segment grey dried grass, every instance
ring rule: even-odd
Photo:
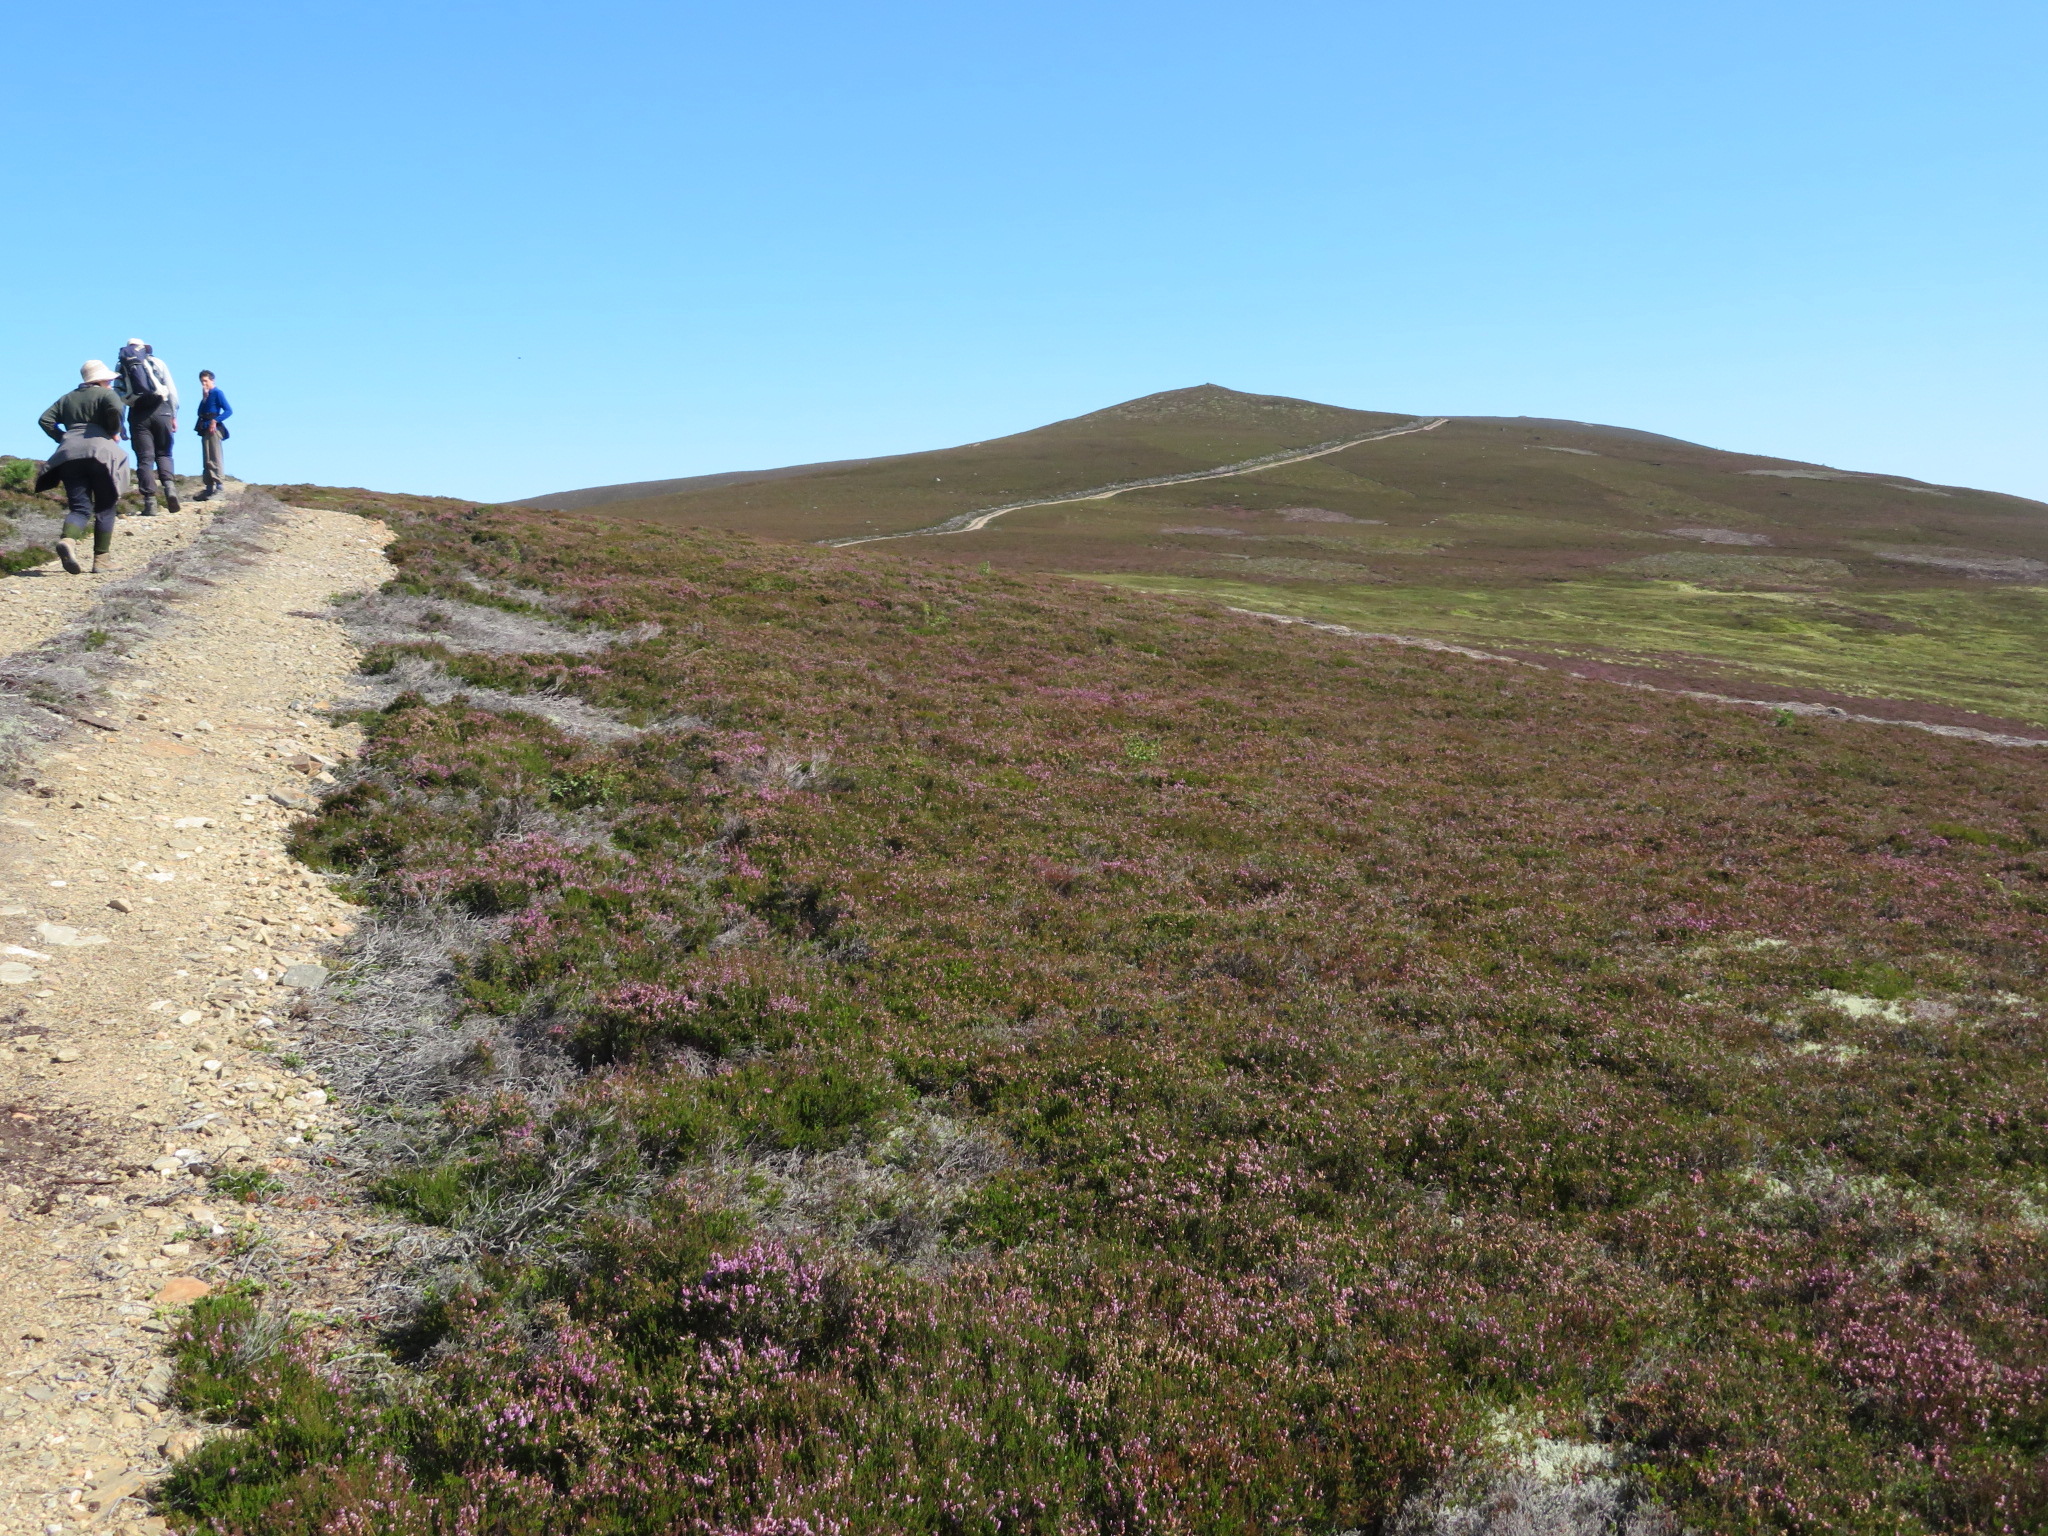
[[[1523,1471],[1483,1476],[1465,1475],[1409,1501],[1391,1527],[1392,1536],[1681,1536],[1681,1528],[1665,1508],[1639,1498],[1628,1479],[1610,1474],[1559,1483]]]
[[[702,729],[703,723],[687,716],[645,729],[631,725],[614,714],[568,694],[554,691],[516,694],[471,684],[455,677],[431,657],[401,656],[390,671],[360,678],[342,707],[356,709],[382,709],[404,693],[414,693],[435,706],[453,701],[496,713],[521,713],[541,718],[567,735],[602,745],[634,739],[650,730]]]
[[[348,1101],[388,1110],[427,1112],[457,1092],[517,1090],[551,1103],[572,1073],[567,1061],[530,1022],[470,1014],[459,994],[459,966],[498,937],[504,923],[440,905],[424,906],[371,917],[356,931],[320,995],[320,1031],[306,1046],[328,1082]]]
[[[706,1202],[745,1209],[763,1232],[788,1239],[821,1241],[881,1258],[908,1269],[927,1273],[947,1267],[942,1241],[947,1221],[977,1186],[1015,1160],[1009,1149],[977,1128],[928,1111],[901,1125],[878,1142],[824,1153],[730,1151],[685,1170],[677,1182]]]
[[[662,633],[659,624],[646,624],[619,631],[571,627],[535,615],[445,598],[386,592],[345,599],[335,605],[336,615],[365,647],[383,644],[439,644],[451,652],[502,656],[544,654],[592,655],[620,645],[639,643]]]

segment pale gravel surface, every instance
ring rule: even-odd
[[[387,577],[383,526],[338,512],[291,509],[251,542],[252,565],[235,567],[137,648],[103,708],[121,731],[73,730],[24,769],[51,796],[0,786],[0,1220],[0,1533],[163,1529],[136,1496],[203,1432],[160,1403],[167,1309],[152,1300],[170,1279],[259,1279],[275,1302],[346,1321],[360,1309],[358,1262],[390,1240],[312,1161],[345,1123],[289,1058],[295,990],[278,983],[284,966],[315,960],[353,925],[352,910],[283,851],[294,813],[267,798],[272,790],[299,801],[317,787],[305,771],[349,757],[356,735],[301,712],[345,691],[358,654],[337,624],[292,613],[321,611],[331,593],[372,589]],[[48,638],[91,604],[105,579],[71,576],[50,572],[0,581],[0,658]],[[120,575],[203,530],[209,509],[190,505],[184,514],[121,524]],[[289,1197],[250,1205],[209,1193],[205,1177],[174,1168],[181,1150],[216,1168],[267,1166]]]
[[[226,502],[198,504],[186,499],[183,512],[150,518],[124,517],[113,550],[117,568],[108,574],[71,577],[55,562],[14,577],[0,577],[0,656],[12,655],[52,636],[88,606],[107,582],[133,575],[157,555],[189,544],[211,522],[208,507],[226,507]],[[77,541],[88,564],[90,539]]]

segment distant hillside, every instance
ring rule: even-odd
[[[516,504],[564,510],[601,506],[606,515],[733,528],[774,537],[818,539],[911,529],[987,505],[1132,479],[1186,472],[1400,423],[1408,416],[1357,411],[1283,397],[1251,395],[1207,385],[1139,399],[1012,436],[924,453],[558,493]]]
[[[1006,512],[979,530],[877,544],[927,558],[1088,576],[1254,608],[1555,658],[1626,680],[1773,689],[1787,699],[1894,701],[1922,716],[2048,723],[2048,507],[2017,497],[1712,448],[1629,428],[1536,418],[1467,417],[1278,467]],[[909,533],[993,507],[1193,472],[1434,420],[1405,413],[1368,412],[1206,385],[1147,397],[1012,436],[926,453],[564,493],[532,504],[811,542]]]
[[[780,479],[787,479],[887,462],[879,457],[825,462],[753,471],[734,471],[654,481],[615,484],[526,498],[506,505],[544,510],[581,510],[628,501],[642,501]]]

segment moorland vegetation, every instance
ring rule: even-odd
[[[1632,679],[1821,701],[1886,700],[2047,727],[2048,507],[2017,497],[1704,447],[1651,433],[1570,421],[1466,417],[1303,462],[1218,480],[1132,490],[1111,499],[1011,511],[979,531],[915,539],[918,556],[1004,570],[1068,572],[1245,607],[1597,665]],[[1424,420],[1205,386],[1155,395],[1002,439],[889,459],[682,483],[664,495],[579,493],[564,503],[594,515],[808,541],[906,532],[978,509],[1115,482],[1188,472]]]
[[[2048,1520],[2048,1086],[2041,918],[2048,909],[2048,765],[2029,751],[1688,703],[1548,672],[1286,629],[1188,601],[953,563],[407,498],[333,494],[395,523],[393,598],[447,635],[383,642],[366,659],[365,756],[295,845],[365,902],[367,923],[319,1048],[353,1060],[375,1193],[443,1240],[413,1305],[344,1340],[291,1319],[288,1299],[236,1292],[201,1301],[178,1340],[183,1402],[240,1428],[183,1462],[164,1494],[179,1529],[227,1533],[1162,1532],[1445,1530],[1507,1481],[1578,1476],[1633,1530],[1901,1532],[2039,1530]],[[463,640],[527,626],[526,646]]]

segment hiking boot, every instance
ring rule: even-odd
[[[97,552],[93,557],[91,569],[94,574],[109,572],[114,569],[114,562],[110,552]]]
[[[67,572],[74,575],[83,573],[83,569],[79,562],[68,538],[60,538],[55,543],[55,548],[60,561]]]
[[[218,488],[207,485],[195,499],[195,502],[203,502],[215,499],[218,493]]]
[[[166,483],[163,488],[163,498],[166,511],[172,513],[180,512],[181,502],[174,489],[170,484]]]
[[[154,496],[145,495],[142,499],[141,507],[138,515],[142,517],[153,517],[157,515]]]

